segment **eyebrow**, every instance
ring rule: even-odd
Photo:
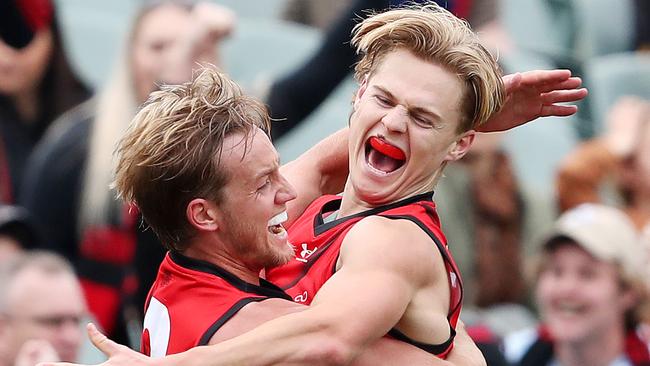
[[[254,180],[256,181],[265,176],[269,175],[279,168],[280,164],[279,156],[276,155],[276,157],[273,162],[274,164],[271,166],[269,166],[257,174],[255,175]]]
[[[438,114],[424,107],[415,106],[417,107],[411,107],[407,108],[410,115],[416,114],[419,115],[426,115],[436,120],[437,121],[441,121],[442,119]],[[396,100],[395,96],[389,91],[385,87],[377,85],[371,86],[384,94],[391,99]]]

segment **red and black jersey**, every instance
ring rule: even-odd
[[[244,281],[224,269],[209,263],[189,258],[175,252],[169,252],[160,266],[157,277],[146,301],[144,325],[141,350],[144,354],[154,357],[159,357],[169,354],[179,353],[200,345],[206,345],[214,334],[243,307],[251,302],[262,301],[271,298],[291,299],[288,295],[276,286],[261,278],[259,286]]]
[[[266,278],[282,288],[298,303],[310,304],[316,294],[327,280],[335,273],[341,245],[346,235],[354,224],[366,217],[376,215],[391,219],[409,220],[419,226],[431,239],[441,253],[448,275],[450,290],[450,300],[448,318],[452,335],[448,341],[439,345],[424,344],[411,339],[396,329],[391,330],[390,335],[443,358],[451,349],[462,301],[462,284],[458,269],[449,251],[432,198],[433,193],[429,192],[402,200],[391,204],[375,208],[325,223],[324,217],[340,208],[341,196],[324,196],[314,201],[305,212],[289,229],[289,240],[295,247],[295,258],[287,264],[274,269],[267,270]],[[407,249],[409,243],[395,243]]]

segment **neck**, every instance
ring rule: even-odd
[[[624,329],[618,328],[592,335],[587,339],[575,342],[559,343],[555,345],[555,352],[557,359],[562,366],[581,366],[585,365],[600,366],[607,366],[624,352],[625,347],[624,340]]]
[[[439,168],[426,182],[420,182],[414,186],[421,187],[406,192],[399,197],[379,203],[375,204],[367,202],[361,195],[357,193],[350,179],[347,180],[342,197],[341,206],[339,210],[339,217],[347,216],[370,209],[388,204],[421,194],[432,191],[442,175],[443,169]]]
[[[182,254],[193,259],[204,261],[220,267],[226,270],[242,280],[251,284],[260,285],[259,278],[261,269],[257,270],[251,269],[240,260],[236,260],[237,256],[232,254],[230,250],[220,243],[211,243],[208,245],[202,245],[202,243],[192,243]]]
[[[13,102],[15,106],[17,112],[20,118],[24,123],[29,124],[34,123],[40,111],[39,108],[37,94],[37,89],[31,89],[15,94],[12,98]]]

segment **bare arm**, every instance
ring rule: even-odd
[[[348,173],[348,129],[345,128],[329,136],[294,160],[281,167],[281,172],[297,191],[297,198],[287,203],[289,216],[288,226],[302,214],[307,206],[315,199],[325,194],[334,194],[342,192]]]
[[[204,356],[216,366],[221,363],[213,361],[226,356],[238,357],[237,362],[262,365],[278,363],[313,365],[314,360],[304,353],[305,348],[321,353],[316,358],[325,364],[349,364],[365,349],[385,334],[399,321],[417,289],[421,286],[431,265],[431,246],[429,242],[411,245],[408,253],[394,244],[396,239],[410,243],[421,241],[424,234],[413,228],[404,227],[413,223],[401,223],[398,231],[384,218],[368,218],[355,226],[345,240],[355,244],[343,245],[350,251],[342,252],[343,264],[340,269],[320,290],[311,306],[305,311],[284,316],[265,323],[251,332],[222,343],[210,351],[211,356]],[[446,319],[446,306],[441,306],[441,316]],[[443,261],[437,257],[440,266]],[[431,358],[431,362],[441,361]]]

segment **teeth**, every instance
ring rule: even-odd
[[[283,211],[272,218],[268,221],[268,226],[274,226],[279,225],[288,220],[288,215],[287,211]]]

